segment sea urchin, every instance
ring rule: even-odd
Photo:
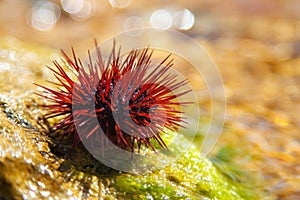
[[[76,56],[74,49],[72,48],[72,58],[62,51],[65,65],[69,67],[75,76],[72,76],[66,72],[62,65],[55,61],[53,61],[55,68],[48,67],[53,73],[58,82],[51,82],[57,87],[53,88],[47,87],[37,84],[40,87],[44,89],[43,93],[38,94],[51,102],[43,106],[49,113],[45,115],[45,119],[60,117],[57,123],[52,126],[51,130],[55,131],[59,130],[63,137],[71,138],[75,145],[81,143],[81,138],[90,139],[93,145],[106,145],[100,138],[98,134],[103,134],[114,144],[120,148],[126,150],[133,152],[137,149],[140,150],[141,145],[148,147],[155,151],[153,143],[155,140],[161,147],[166,148],[166,145],[161,136],[165,129],[176,130],[181,127],[183,120],[181,116],[180,104],[185,102],[178,102],[178,97],[187,93],[189,91],[184,91],[178,94],[174,94],[174,91],[182,88],[188,82],[184,81],[177,81],[177,76],[167,71],[172,67],[173,60],[168,56],[158,64],[153,65],[150,60],[153,52],[146,48],[142,50],[133,50],[123,57],[120,54],[120,48],[117,52],[114,45],[108,61],[103,61],[100,50],[95,39],[96,55],[95,61],[92,61],[92,57],[90,51],[88,51],[88,64],[84,65]]]

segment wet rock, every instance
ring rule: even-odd
[[[242,185],[228,178],[218,171],[211,161],[201,155],[196,147],[192,146],[175,161],[168,166],[143,175],[137,175],[116,171],[104,165],[95,159],[82,147],[74,148],[67,144],[56,145],[54,139],[47,134],[47,123],[41,120],[44,112],[39,105],[42,101],[35,93],[38,89],[31,83],[36,82],[46,84],[45,80],[49,79],[49,73],[44,66],[57,56],[52,50],[28,44],[23,43],[13,38],[0,38],[0,142],[0,199],[65,199],[70,197],[86,199],[203,199],[245,199],[253,198],[252,194]],[[179,152],[176,148],[186,145],[187,141],[183,136],[179,136],[180,140],[176,141],[169,148]]]

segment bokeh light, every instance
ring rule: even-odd
[[[65,12],[69,13],[73,20],[81,21],[87,19],[92,15],[93,11],[93,4],[96,3],[92,0],[61,0],[62,8]]]
[[[71,14],[71,17],[75,20],[80,21],[85,20],[92,16],[92,15],[94,11],[93,6],[94,8],[93,4],[94,6],[94,1],[85,0],[83,4],[83,5],[79,11],[73,14]]]
[[[47,31],[53,28],[59,19],[60,17],[60,9],[58,5],[54,3],[47,1],[37,1],[29,12],[28,14],[27,21],[32,27],[40,31]]]
[[[125,8],[129,6],[130,5],[132,0],[109,0],[110,5],[114,8]]]
[[[172,19],[171,15],[168,11],[163,9],[160,9],[153,12],[150,18],[150,21],[151,27],[165,30],[170,28],[172,25]]]
[[[177,28],[183,30],[188,30],[192,28],[195,22],[195,17],[193,13],[187,9],[183,9],[183,10],[176,12],[173,18],[173,22],[176,27]]]
[[[83,0],[61,0],[61,3],[64,10],[68,13],[73,14],[77,13],[83,8],[84,4],[85,1]]]

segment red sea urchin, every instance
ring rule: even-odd
[[[117,52],[114,45],[108,61],[104,62],[101,55],[100,49],[95,40],[96,52],[96,61],[92,62],[92,56],[88,50],[88,63],[85,69],[81,60],[77,58],[73,48],[72,47],[73,60],[63,51],[62,52],[64,59],[66,65],[72,70],[76,77],[76,82],[71,78],[57,61],[53,62],[56,69],[49,67],[58,81],[58,83],[54,83],[57,87],[51,88],[36,84],[45,90],[41,95],[52,103],[42,106],[49,111],[45,116],[45,120],[61,116],[60,121],[51,127],[52,131],[60,130],[63,137],[72,138],[73,144],[79,144],[82,138],[91,139],[93,145],[105,145],[97,135],[104,133],[107,138],[114,144],[120,148],[134,152],[137,148],[139,151],[142,144],[156,151],[152,142],[156,141],[161,147],[166,148],[166,144],[162,139],[160,134],[164,133],[164,129],[175,130],[182,126],[183,120],[181,116],[180,103],[177,98],[187,93],[189,91],[184,91],[176,95],[172,92],[181,88],[188,83],[185,81],[177,81],[177,76],[168,72],[173,64],[170,55],[157,65],[153,65],[150,60],[153,52],[146,48],[142,50],[133,50],[127,54],[124,58],[120,58],[120,48]]]

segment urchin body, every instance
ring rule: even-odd
[[[100,136],[101,133],[114,144],[120,148],[134,152],[135,149],[140,149],[141,145],[155,149],[151,141],[154,140],[160,144],[160,146],[165,148],[166,146],[160,135],[165,129],[176,130],[181,126],[182,119],[179,107],[182,102],[177,101],[178,97],[187,93],[188,90],[176,95],[172,91],[179,89],[185,85],[187,81],[181,81],[177,82],[177,77],[167,71],[172,67],[172,61],[169,56],[157,65],[152,65],[151,60],[152,53],[147,47],[143,50],[133,50],[126,55],[124,59],[121,59],[119,50],[117,54],[114,46],[109,59],[105,62],[103,61],[100,50],[95,41],[97,59],[93,62],[89,51],[88,54],[89,63],[85,67],[77,56],[72,48],[73,58],[71,59],[63,50],[62,52],[66,63],[76,76],[76,80],[72,79],[58,62],[54,61],[55,68],[48,67],[54,74],[58,82],[56,89],[38,85],[44,89],[44,93],[39,95],[47,99],[52,103],[42,106],[50,112],[44,117],[47,119],[62,116],[61,120],[52,127],[53,130],[62,130],[62,136],[71,136],[74,144],[80,143],[83,138],[89,140],[95,145],[103,146],[107,145]]]

